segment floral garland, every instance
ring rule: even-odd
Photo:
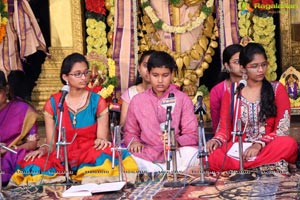
[[[88,18],[86,21],[86,25],[87,27],[86,31],[88,36],[86,39],[87,45],[87,53],[93,52],[93,51],[97,53],[97,54],[106,55],[107,51],[107,38],[105,28],[106,30],[106,25],[104,22],[95,20],[95,19]]]
[[[269,66],[267,70],[266,77],[269,80],[276,80],[277,76],[276,71],[277,67],[275,54],[276,49],[275,44],[275,29],[274,20],[271,13],[266,10],[253,9],[250,5],[251,4],[252,6],[256,4],[266,5],[270,5],[274,4],[273,0],[254,0],[250,1],[246,0],[239,0],[238,6],[239,14],[239,20],[238,24],[239,28],[239,33],[241,37],[251,37],[254,41],[263,45],[265,49],[268,58]]]
[[[151,4],[149,0],[141,0],[142,4],[142,6],[145,12],[149,17],[151,21],[156,29],[161,29],[166,32],[171,33],[175,33],[180,34],[191,31],[196,28],[203,24],[204,20],[211,14],[213,10],[214,0],[207,0],[206,5],[202,6],[201,11],[201,13],[196,17],[188,22],[184,23],[184,24],[179,26],[175,26],[169,25],[162,21],[156,14],[154,10],[151,6]]]
[[[105,22],[106,18],[105,16],[107,11],[105,7],[108,3],[104,0],[85,0],[86,6],[86,25],[87,29],[86,30],[87,36],[86,40],[87,44],[87,57],[90,57],[89,63],[96,71],[93,75],[91,83],[89,83],[89,88],[101,95],[105,99],[109,98],[112,94],[117,83],[117,79],[115,75],[115,65],[114,61],[110,58],[107,59],[106,56],[108,51],[107,44],[108,41],[106,31],[107,26]]]
[[[8,21],[8,15],[7,8],[8,10],[7,4],[7,0],[0,0],[0,44],[2,43],[4,36],[5,38],[6,32],[6,25]]]
[[[106,99],[107,98],[111,96],[113,92],[115,87],[117,84],[117,79],[115,73],[115,63],[113,59],[109,58],[108,59],[108,63],[109,75],[105,82],[103,83],[103,87],[104,87],[99,93],[102,97]]]
[[[218,38],[216,21],[212,15],[208,16],[202,27],[202,33],[195,42],[190,49],[184,52],[178,52],[174,51],[167,46],[164,42],[159,39],[159,36],[156,36],[155,30],[156,29],[152,28],[153,24],[147,15],[143,15],[141,20],[143,22],[139,36],[141,37],[140,42],[140,50],[143,51],[151,49],[156,50],[164,51],[170,54],[175,60],[178,67],[177,73],[173,79],[173,83],[179,86],[183,86],[183,91],[190,96],[194,96],[197,89],[197,85],[200,77],[202,77],[205,70],[208,68],[214,54],[214,49],[219,45],[215,40]],[[190,63],[194,62],[195,60],[199,62],[195,68],[190,66]]]

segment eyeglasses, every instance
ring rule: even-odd
[[[71,75],[75,77],[76,78],[81,78],[83,74],[84,76],[85,74],[85,78],[86,77],[92,72],[88,70],[87,71],[81,72],[82,71],[77,71],[72,74],[70,73],[67,75]]]
[[[264,69],[268,66],[268,62],[264,62],[262,63],[259,64],[259,63],[250,64],[247,68],[249,68],[255,70],[259,69],[260,66],[263,70]]]

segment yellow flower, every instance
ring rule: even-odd
[[[103,88],[99,93],[101,96],[102,97],[106,99],[107,98],[112,95],[112,94],[114,90],[114,86],[113,85],[109,85],[107,88]]]

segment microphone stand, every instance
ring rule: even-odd
[[[236,95],[236,108],[235,113],[234,130],[232,131],[233,139],[233,144],[235,141],[235,136],[238,136],[238,141],[239,157],[239,161],[240,169],[239,173],[229,178],[230,181],[247,181],[256,179],[252,175],[247,173],[245,174],[244,170],[243,151],[243,145],[242,136],[243,132],[241,130],[241,120],[238,116],[239,111],[240,107],[241,95],[240,90],[239,90]]]
[[[0,154],[0,171],[1,169],[0,178],[0,199],[5,199],[3,194],[2,193],[2,172],[3,174],[2,169],[2,165],[1,161],[2,157],[1,156],[1,152]],[[2,143],[0,143],[0,149],[4,149],[11,152],[15,154],[17,154],[17,152],[8,147],[7,147]]]
[[[167,119],[165,127],[165,131],[167,131],[168,137],[168,143],[166,148],[167,150],[167,161],[166,165],[167,164],[166,168],[169,172],[170,168],[170,164],[171,162],[172,152],[170,151],[171,149],[171,125],[172,115],[171,117],[172,106],[168,106],[167,109]]]
[[[198,110],[194,113],[196,114],[199,113],[199,117],[198,134],[198,154],[200,169],[200,180],[196,181],[194,181],[190,184],[193,186],[198,186],[213,185],[214,183],[214,182],[207,180],[205,180],[204,176],[205,172],[204,169],[203,158],[205,158],[206,168],[207,169],[209,168],[208,157],[208,153],[206,149],[206,142],[204,125],[203,114],[207,114],[201,105]]]
[[[167,141],[170,141],[170,151],[172,159],[173,173],[173,181],[169,182],[165,182],[163,186],[166,187],[183,187],[184,185],[183,183],[177,180],[177,161],[176,150],[175,133],[174,128],[170,128],[170,130],[171,134],[169,134],[171,138]]]
[[[68,158],[67,145],[72,144],[75,139],[77,135],[77,133],[74,135],[71,142],[67,142],[66,139],[66,134],[65,129],[66,128],[62,127],[62,118],[64,110],[63,105],[59,108],[60,110],[59,121],[59,125],[58,140],[56,144],[57,148],[57,159],[59,159],[60,147],[61,146],[65,147],[64,148],[64,157],[65,173],[66,183],[68,184],[73,182],[70,179],[70,175],[69,177],[70,172],[69,171]],[[62,141],[61,139],[62,137]]]
[[[168,137],[168,143],[166,147],[167,151],[167,160],[166,165],[167,171],[170,171],[171,160],[172,161],[173,171],[173,181],[164,183],[163,187],[182,187],[184,184],[181,182],[177,180],[177,166],[176,147],[175,132],[174,128],[171,128],[171,124],[172,116],[171,117],[172,106],[167,106],[167,119],[165,127],[165,131],[167,131]]]
[[[122,157],[122,151],[127,150],[129,149],[122,147],[121,142],[121,127],[117,125],[117,126],[112,127],[113,126],[113,122],[111,125],[111,131],[112,129],[113,131],[113,147],[111,148],[112,154],[112,169],[114,169],[115,165],[115,155],[117,150],[119,157],[118,155],[119,171],[119,181],[122,182],[124,181],[123,174]],[[129,146],[130,146],[134,138],[132,138],[128,145]]]

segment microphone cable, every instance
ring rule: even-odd
[[[199,198],[208,198],[219,197],[222,190],[218,188],[217,183],[219,180],[224,168],[227,156],[229,138],[229,134],[231,134],[231,132],[229,129],[230,126],[229,123],[232,123],[233,117],[232,119],[232,114],[234,111],[234,105],[233,107],[234,102],[234,100],[233,102],[235,96],[234,91],[233,89],[235,84],[233,83],[231,88],[230,95],[231,102],[229,103],[232,105],[228,106],[229,111],[229,115],[226,116],[226,128],[225,141],[226,139],[225,148],[225,153],[223,161],[221,167],[219,171],[217,171],[217,175],[216,179],[214,183],[214,188],[220,193],[216,193],[213,197],[211,196],[203,195],[199,195]],[[221,146],[217,148],[221,148],[223,146]],[[229,118],[230,120],[227,119]],[[220,120],[219,123],[220,125]],[[224,145],[223,143],[222,145]],[[221,110],[220,111],[221,113]]]

